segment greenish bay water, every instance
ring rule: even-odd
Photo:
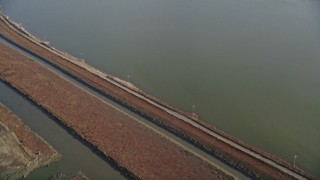
[[[320,35],[320,0],[201,0],[197,1],[185,0],[93,0],[89,1],[83,0],[56,1],[42,0],[0,0],[1,10],[15,21],[21,23],[29,31],[42,39],[49,41],[52,45],[77,57],[84,58],[88,63],[109,73],[130,81],[145,91],[170,104],[190,112],[195,104],[195,112],[200,115],[201,119],[250,144],[263,149],[292,163],[294,155],[298,155],[297,165],[320,178]]]

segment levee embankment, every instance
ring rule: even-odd
[[[80,88],[36,62],[16,52],[16,51],[0,43],[0,79],[6,82],[45,109],[59,120],[76,134],[118,165],[125,172],[129,174],[132,178],[151,179],[177,179],[184,177],[191,179],[232,179],[232,177],[215,167],[209,163],[172,142],[126,115]]]
[[[216,138],[194,126],[169,113],[161,106],[166,108],[173,112],[190,119],[195,123],[204,127],[213,132],[218,134],[224,138],[230,140],[238,145],[255,153],[264,158],[269,160],[306,178],[312,179],[313,177],[304,172],[298,168],[294,168],[282,160],[260,150],[245,144],[237,139],[226,134],[220,131],[198,119],[190,117],[190,115],[170,106],[143,92],[129,83],[102,72],[88,65],[82,60],[77,59],[63,52],[58,51],[48,45],[48,43],[40,41],[17,25],[8,20],[4,16],[0,22],[1,35],[6,38],[33,53],[39,56],[95,88],[102,93],[139,114],[164,127],[189,141],[222,160],[252,178],[274,178],[289,179],[293,177],[263,161],[234,147],[218,138]]]

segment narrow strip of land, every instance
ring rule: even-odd
[[[194,179],[198,178],[203,179],[214,179],[218,178],[229,179],[232,177],[196,155],[164,137],[153,130],[139,123],[93,95],[56,74],[34,61],[1,44],[0,45],[0,78],[10,84],[43,107],[76,133],[99,150],[109,158],[114,160],[120,166],[134,177],[146,179],[157,179],[178,178],[183,176]]]
[[[200,121],[190,118],[183,113],[166,105],[147,95],[142,92],[128,83],[124,83],[111,76],[107,75],[88,65],[54,49],[51,48],[44,43],[38,41],[32,36],[23,30],[13,30],[16,32],[3,31],[2,34],[14,40],[18,41],[33,51],[45,57],[49,57],[47,61],[54,64],[70,73],[74,76],[84,81],[119,101],[143,114],[155,119],[166,126],[196,142],[198,142],[205,147],[209,148],[209,151],[217,154],[222,153],[222,159],[232,164],[235,159],[239,167],[246,166],[250,168],[249,173],[254,173],[256,177],[262,175],[273,177],[293,177],[299,179],[309,178],[311,177],[299,169],[293,168],[288,164],[279,159],[245,144],[212,128]],[[30,42],[48,51],[48,52],[41,51],[34,46]],[[13,24],[6,22],[9,27]],[[26,38],[24,41],[19,35]],[[50,55],[50,52],[57,56]],[[14,29],[16,27],[10,27]]]
[[[133,120],[151,129],[158,134],[165,137],[172,142],[176,144],[182,148],[192,153],[205,161],[222,170],[226,173],[232,174],[235,177],[242,179],[247,179],[247,177],[237,171],[226,165],[217,159],[202,151],[179,138],[175,137],[172,133],[166,131],[151,123],[147,120],[141,117],[136,116],[120,106],[95,91],[91,88],[86,86],[80,82],[73,78],[69,76],[62,71],[49,64],[44,60],[25,51],[24,50],[14,46],[13,44],[5,40],[0,38],[0,42],[1,42],[8,46],[16,49],[20,53],[38,62],[53,72],[58,74],[62,77],[67,81],[73,84],[84,91],[85,91],[92,96],[100,100],[107,105],[110,106],[128,116]]]

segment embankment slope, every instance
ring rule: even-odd
[[[189,179],[231,179],[232,177],[226,174],[210,164],[189,152],[126,115],[83,90],[36,62],[18,53],[12,49],[0,44],[0,79],[14,87],[60,120],[64,125],[68,127],[85,141],[89,143],[102,153],[108,158],[113,160],[120,167],[134,178],[149,179],[179,179],[182,177]]]

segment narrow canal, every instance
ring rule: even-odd
[[[110,165],[93,152],[90,148],[83,144],[69,133],[61,126],[55,122],[53,118],[41,111],[37,106],[21,95],[0,81],[0,101],[18,116],[22,119],[25,124],[30,127],[30,129],[40,135],[60,153],[62,154],[62,159],[56,163],[49,166],[41,168],[35,171],[28,176],[27,179],[47,179],[51,176],[60,172],[71,173],[81,170],[83,172],[91,179],[126,179]]]

